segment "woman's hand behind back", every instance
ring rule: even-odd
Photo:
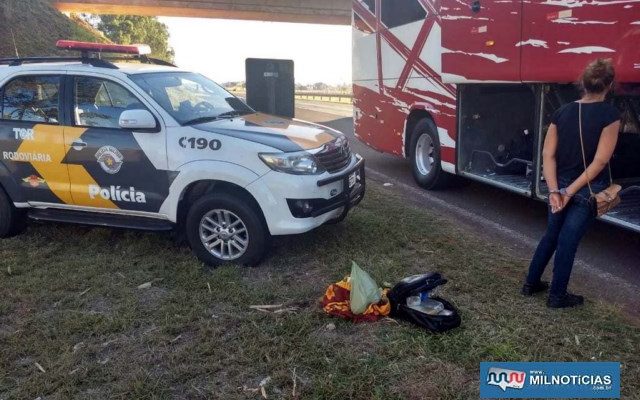
[[[563,196],[558,193],[552,193],[549,197],[549,201],[552,213],[556,213],[561,211],[564,207],[564,201]]]

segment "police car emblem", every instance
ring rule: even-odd
[[[36,175],[31,175],[31,176],[23,178],[23,182],[28,183],[30,187],[35,188],[36,188],[45,183],[46,183],[46,181],[38,176]]]
[[[119,172],[123,163],[123,157],[121,153],[115,148],[111,146],[102,146],[98,151],[95,156],[102,169],[109,174],[115,174]]]

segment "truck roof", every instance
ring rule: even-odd
[[[34,71],[51,72],[58,71],[81,72],[110,72],[115,75],[119,73],[129,75],[143,73],[166,72],[188,72],[179,68],[163,65],[142,63],[120,62],[113,63],[111,67],[105,67],[84,63],[80,60],[76,61],[65,61],[67,60],[56,61],[52,59],[51,61],[32,63],[28,63],[17,65],[0,64],[0,75],[4,76],[15,71]]]
[[[4,72],[11,71],[12,67],[24,71],[55,71],[59,70],[79,72],[85,72],[99,68],[105,70],[118,71],[124,74],[176,71],[176,66],[165,60],[149,57],[152,51],[149,45],[141,44],[119,45],[121,44],[84,42],[69,40],[58,40],[55,46],[59,49],[77,52],[80,56],[53,56],[4,58],[0,59],[0,66],[5,66]],[[111,55],[103,58],[103,54]]]

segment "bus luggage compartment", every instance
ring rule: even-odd
[[[542,150],[546,133],[553,113],[564,104],[577,100],[580,96],[579,90],[572,84],[459,84],[458,170],[460,175],[542,200],[548,197],[548,189],[542,173]],[[621,113],[621,129],[618,144],[610,163],[614,182],[622,185],[621,204],[601,219],[608,222],[640,232],[640,84],[621,84],[616,89],[616,95],[607,100],[614,103]]]
[[[533,193],[534,180],[535,116],[536,93],[534,87],[522,84],[470,84],[468,85],[459,85],[459,110],[458,163],[460,174],[478,180],[529,196]]]
[[[606,221],[635,231],[640,232],[640,85],[622,84],[615,88],[615,95],[610,97],[607,101],[612,101],[620,111],[621,119],[621,125],[618,143],[610,164],[614,182],[622,186],[621,203],[601,219]],[[546,198],[548,194],[548,189],[541,172],[542,165],[541,152],[545,135],[554,112],[564,104],[577,100],[581,95],[573,84],[566,85],[551,85],[545,86],[543,96],[543,112],[541,136],[537,153],[540,166],[538,173],[538,183],[536,191],[539,198]]]

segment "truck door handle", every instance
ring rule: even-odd
[[[74,150],[79,151],[87,147],[87,143],[79,139],[73,141],[71,145]]]
[[[481,11],[481,2],[478,0],[473,0],[471,4],[471,10],[473,13],[477,13]]]

